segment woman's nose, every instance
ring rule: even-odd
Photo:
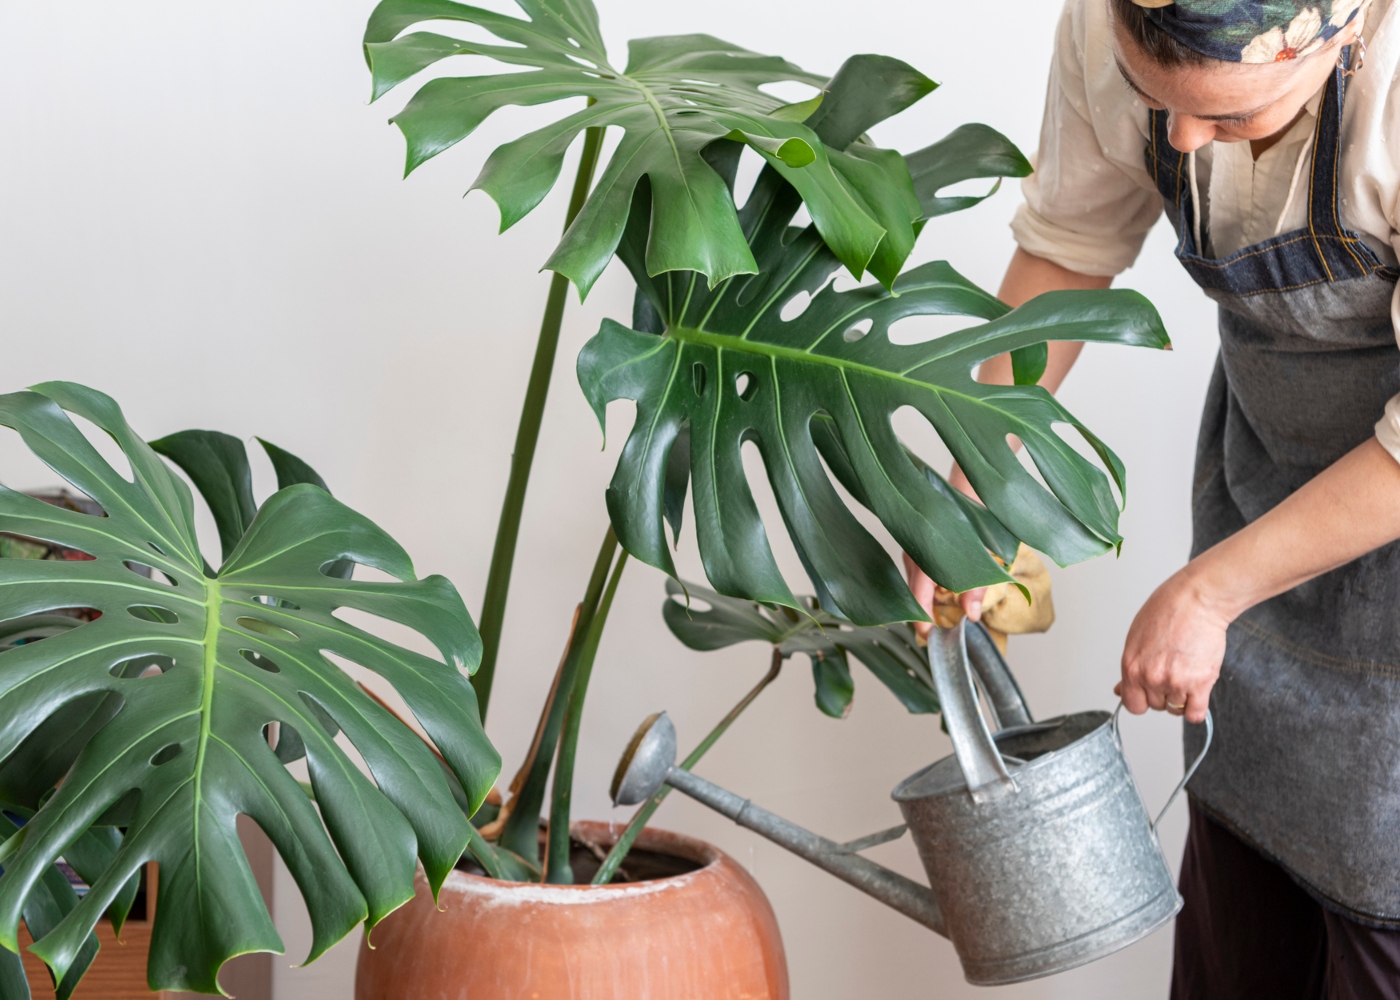
[[[1208,144],[1215,138],[1216,128],[1213,122],[1189,116],[1169,114],[1168,123],[1169,141],[1173,148],[1180,152],[1189,153]]]

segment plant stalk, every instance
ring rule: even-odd
[[[479,631],[484,645],[480,665],[471,680],[476,693],[481,719],[485,722],[491,693],[524,503],[558,346],[569,282],[562,274],[553,274],[516,436],[507,488],[498,525],[482,608]],[[573,223],[586,200],[599,157],[604,129],[588,128],[565,220],[565,231]]]
[[[619,556],[582,648],[564,719],[553,781],[546,858],[545,883],[571,885],[575,882],[570,860],[570,836],[571,795],[582,715],[593,666],[614,597],[629,554],[624,549]]]
[[[609,884],[647,823],[671,790],[670,785],[663,785],[635,814],[622,834],[613,846],[592,881],[593,886]],[[681,769],[691,770],[753,701],[779,676],[784,659],[782,652],[775,645],[769,670],[754,688],[740,700],[680,765]]]
[[[539,743],[525,779],[512,802],[512,811],[501,834],[500,844],[533,864],[539,861],[538,829],[545,788],[553,761],[564,713],[583,650],[599,605],[618,544],[615,534],[610,526],[599,551],[559,675],[558,690],[548,707],[540,733]]]

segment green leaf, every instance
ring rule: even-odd
[[[979,124],[965,124],[937,142],[906,157],[918,199],[927,219],[972,207],[996,192],[1000,178],[1028,176],[1032,171],[1031,164],[1009,139],[990,127]],[[998,183],[984,196],[940,196],[939,191],[962,181],[997,177]]]
[[[683,425],[678,432],[667,459],[663,493],[663,513],[672,530],[673,543],[678,545],[683,521],[685,500],[688,489],[690,473],[690,433],[688,425]]]
[[[949,484],[946,479],[912,451],[906,450],[910,460],[930,484],[941,494],[954,502],[963,518],[970,524],[984,546],[1006,565],[1013,564],[1019,550],[1020,540],[983,506]],[[825,458],[828,452],[822,451]]]
[[[273,465],[278,482],[278,488],[283,489],[304,483],[313,485],[331,493],[324,479],[305,461],[264,439],[257,438]],[[339,560],[324,568],[323,573],[337,579],[352,579],[354,564],[352,560]]]
[[[986,548],[1007,564],[1013,563],[1019,548],[1019,540],[982,506],[951,486],[945,478],[907,447],[905,451],[910,461],[939,493],[953,501],[958,510],[949,514],[965,521],[967,527],[976,532]],[[835,421],[828,414],[819,414],[811,423],[813,440],[823,460],[839,483],[863,506],[870,507],[869,501],[836,429]]]
[[[87,831],[65,849],[64,858],[81,878],[90,885],[103,873],[116,857],[122,842],[122,834],[115,828],[108,826],[95,826]],[[140,872],[130,878],[108,908],[108,916],[115,933],[119,936],[140,888]]]
[[[819,94],[809,100],[781,106],[770,113],[770,116],[784,121],[805,122],[816,112],[824,99],[825,94]]]
[[[114,693],[94,692],[66,704],[42,722],[0,765],[0,804],[15,815],[31,816],[66,774],[89,739],[119,711],[123,700]],[[110,827],[94,827],[83,834],[65,849],[65,860],[89,883],[103,871],[121,843],[121,833]],[[32,615],[0,623],[0,652],[64,633],[82,624],[80,620],[66,615]],[[119,933],[139,888],[139,876],[133,876],[107,909],[114,930]],[[125,664],[121,672],[124,677],[137,677],[152,661],[138,658]],[[15,830],[2,829],[5,838]]]
[[[751,146],[774,157],[788,167],[798,168],[807,166],[816,161],[817,155],[811,144],[800,138],[773,138],[751,135],[739,129],[734,129],[723,138]]]
[[[329,493],[330,491],[324,479],[308,464],[300,458],[264,439],[257,439],[272,463],[278,480],[278,488],[282,489],[301,484],[311,484]]]
[[[239,439],[225,433],[202,430],[187,430],[150,442],[150,447],[176,464],[188,475],[206,501],[214,517],[219,534],[223,558],[227,558],[253,520],[257,509],[253,496],[251,470],[244,445]]]
[[[31,995],[22,959],[18,954],[0,948],[0,995],[9,1000],[31,1000]]]
[[[855,201],[881,220],[887,231],[868,263],[870,272],[887,287],[893,283],[915,243],[922,211],[906,163],[896,151],[874,148],[864,137],[864,131],[909,107],[935,88],[935,83],[902,61],[884,56],[860,55],[849,58],[829,83],[820,105],[807,123],[829,149],[829,160]],[[784,168],[783,164],[770,161],[775,171],[798,191],[828,246],[834,246],[828,235],[841,224],[842,204],[832,202],[828,191],[803,184],[807,176]]]
[[[37,936],[49,933],[78,903],[78,897],[62,870],[51,866],[42,875],[26,901],[23,911],[24,920],[32,935]],[[99,946],[95,933],[89,933],[82,943],[65,977],[56,983],[56,1000],[68,1000],[97,954]]]
[[[52,930],[78,904],[78,896],[63,872],[57,866],[50,866],[41,875],[25,903],[23,910],[23,917],[32,937],[37,939]],[[82,975],[91,964],[100,948],[95,934],[89,934],[74,961],[69,976],[56,984],[56,1000],[68,1000]],[[17,832],[19,827],[7,817],[0,813],[0,838],[7,838]],[[23,993],[18,993],[16,997],[29,997],[27,982]],[[9,1000],[12,995],[7,992],[2,995]],[[23,975],[22,961],[19,972]]]
[[[937,84],[902,61],[890,57],[875,55],[856,55],[847,60],[828,84],[826,98],[805,122],[822,136],[824,143],[843,150],[861,138],[868,128],[903,111],[936,89]]]
[[[0,802],[32,810],[39,808],[43,797],[52,790],[69,770],[87,741],[119,711],[122,703],[119,695],[97,691],[69,701],[40,723],[0,764]],[[0,625],[0,651],[31,645],[38,635],[55,636],[83,624],[79,619],[61,615],[28,615]],[[25,639],[19,646],[10,644],[15,637]]]
[[[135,434],[109,396],[69,383],[50,383],[0,398],[0,424],[16,429],[33,453],[103,508],[101,518],[60,509],[0,487],[0,529],[87,552],[90,562],[0,560],[0,621],[70,606],[95,607],[102,617],[42,640],[0,652],[0,761],[9,758],[45,721],[76,700],[116,694],[122,708],[85,743],[60,786],[37,810],[0,878],[0,943],[13,950],[25,903],[54,860],[95,824],[120,822],[126,835],[87,895],[32,949],[66,982],[96,921],[147,860],[161,865],[161,893],[147,970],[153,988],[216,992],[219,965],[237,953],[283,950],[235,833],[235,816],[246,813],[266,831],[293,874],[311,912],[314,959],[364,919],[371,924],[411,897],[417,860],[436,888],[466,847],[471,830],[429,748],[327,658],[338,655],[380,675],[396,687],[477,805],[494,783],[500,760],[482,732],[467,678],[479,655],[479,639],[455,589],[440,576],[417,580],[406,553],[375,525],[310,484],[284,489],[265,502],[216,577],[206,576],[194,532],[192,497],[184,482]],[[400,647],[333,616],[341,608],[366,612],[416,630],[438,650],[441,661]],[[315,806],[269,748],[264,733],[272,721],[298,734],[306,748]],[[100,456],[63,410],[84,416],[114,438],[134,471],[127,481]],[[371,566],[394,578],[388,583],[343,581],[326,576],[322,568],[342,558]],[[374,780],[359,771],[322,721],[330,720],[358,750]],[[164,662],[158,676],[131,676],[129,664]],[[132,571],[127,561],[152,566],[164,580]]]
[[[682,584],[668,579],[662,617],[675,636],[689,648],[707,652],[747,641],[761,641],[776,647],[786,657],[799,652],[809,657],[813,669],[816,704],[824,713],[840,718],[848,711],[854,687],[846,660],[848,654],[864,664],[911,713],[936,713],[940,709],[929,666],[927,649],[906,624],[861,627],[822,611],[813,597],[800,598],[804,613],[765,607],[755,602],[724,596],[695,583]],[[704,611],[682,598],[703,601],[708,607]]]
[[[958,591],[1010,580],[987,550],[987,532],[972,524],[972,509],[927,477],[892,429],[894,411],[909,406],[933,426],[962,467],[989,512],[1010,535],[1066,564],[1106,552],[1118,544],[1118,509],[1107,476],[1055,433],[1057,422],[1078,428],[1102,456],[1122,490],[1122,464],[1051,395],[1037,386],[994,386],[975,381],[975,368],[991,357],[1058,339],[1162,347],[1169,343],[1156,311],[1138,294],[1126,291],[1050,292],[1013,311],[939,261],[904,273],[891,291],[873,285],[837,293],[828,282],[839,265],[813,229],[797,232],[788,227],[799,200],[774,172],[761,175],[742,215],[761,274],[731,279],[712,291],[695,275],[648,276],[637,257],[638,241],[629,234],[618,251],[667,327],[659,338],[607,321],[578,357],[578,378],[601,423],[612,399],[636,400],[637,416],[608,491],[608,506],[619,539],[631,554],[674,575],[663,524],[666,471],[680,427],[689,425],[693,502],[700,553],[709,581],[720,594],[800,607],[779,572],[743,468],[741,445],[756,443],[790,537],[825,609],[863,625],[925,619],[884,547],[862,526],[835,491],[813,432],[814,420],[829,419],[845,457],[848,487],[932,578]],[[902,318],[960,314],[985,321],[919,345],[891,342],[888,330]],[[1012,434],[1023,442],[1045,485],[1025,469],[1007,441]],[[813,296],[803,312],[784,321],[783,308],[804,292]],[[645,206],[639,204],[628,233],[646,231]]]
[[[815,702],[819,710],[830,717],[842,719],[849,713],[854,693],[854,682],[844,655],[840,655],[838,650],[838,656],[812,656],[811,663],[815,692]]]
[[[1013,370],[1014,384],[1019,386],[1036,385],[1044,375],[1048,361],[1048,345],[1042,343],[1020,348],[1010,352]]]
[[[524,882],[539,882],[542,874],[540,869],[506,848],[491,843],[483,838],[480,833],[473,830],[472,837],[469,847],[470,853],[492,878],[505,881]]]
[[[756,269],[725,185],[703,154],[716,140],[736,140],[752,147],[802,192],[818,228],[843,264],[859,277],[867,267],[888,283],[908,254],[919,213],[878,185],[890,183],[913,199],[906,168],[894,153],[877,167],[841,152],[856,136],[825,145],[797,113],[823,113],[825,101],[787,105],[759,88],[793,80],[820,88],[825,81],[780,58],[761,55],[704,34],[634,39],[624,70],[610,64],[598,30],[596,12],[589,0],[519,0],[526,20],[444,0],[383,0],[370,18],[364,39],[375,99],[416,73],[452,55],[484,56],[527,71],[429,80],[392,120],[406,137],[408,172],[465,138],[499,108],[587,98],[589,105],[494,150],[472,187],[490,194],[500,208],[503,231],[537,207],[557,181],[566,151],[583,129],[617,127],[624,133],[582,210],[545,266],[569,277],[585,295],[613,255],[626,223],[633,193],[648,178],[653,223],[644,254],[649,274],[695,270],[712,284]],[[900,110],[932,89],[932,82],[898,60],[859,56],[867,65],[852,70],[873,82],[883,76],[890,108]],[[428,20],[468,22],[505,44],[472,41],[405,29]]]

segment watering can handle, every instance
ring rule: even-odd
[[[979,804],[999,798],[1016,787],[979,709],[977,692],[972,679],[969,643],[977,653],[979,673],[994,675],[988,690],[999,689],[1009,710],[1011,701],[1006,684],[996,684],[997,680],[1006,679],[1024,711],[1024,702],[999,653],[991,660],[980,647],[979,637],[991,646],[991,641],[977,625],[970,627],[965,619],[951,629],[939,630],[930,636],[929,659],[933,681],[939,697],[944,723],[953,744],[954,752],[973,800]],[[1003,677],[995,677],[998,667]]]
[[[1034,721],[1024,696],[999,649],[983,625],[969,622],[966,627],[965,646],[967,656],[988,699],[994,722],[998,730],[1029,725]]]
[[[1167,812],[1183,790],[1202,762],[1211,744],[1213,737],[1213,717],[1208,709],[1204,722],[1206,729],[1205,739],[1200,751],[1192,762],[1158,814],[1151,824],[1151,829],[1154,833]],[[1123,705],[1121,700],[1113,716],[1114,733],[1121,745],[1121,738],[1119,730],[1119,720]]]

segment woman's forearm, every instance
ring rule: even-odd
[[[1247,609],[1400,537],[1400,464],[1373,438],[1353,450],[1259,519],[1205,552],[1161,585],[1138,613],[1129,631],[1122,660],[1122,681],[1117,689],[1128,711],[1138,714],[1151,708],[1185,715],[1190,722],[1202,722],[1226,652],[1228,625]]]
[[[1400,463],[1373,438],[1356,448],[1256,521],[1197,557],[1182,572],[1229,621],[1259,603],[1400,538]]]
[[[1110,287],[1112,277],[1088,275],[1070,270],[1043,258],[1037,257],[1018,247],[1009,265],[998,292],[998,298],[1008,306],[1015,308],[1048,291],[1101,289]]]

